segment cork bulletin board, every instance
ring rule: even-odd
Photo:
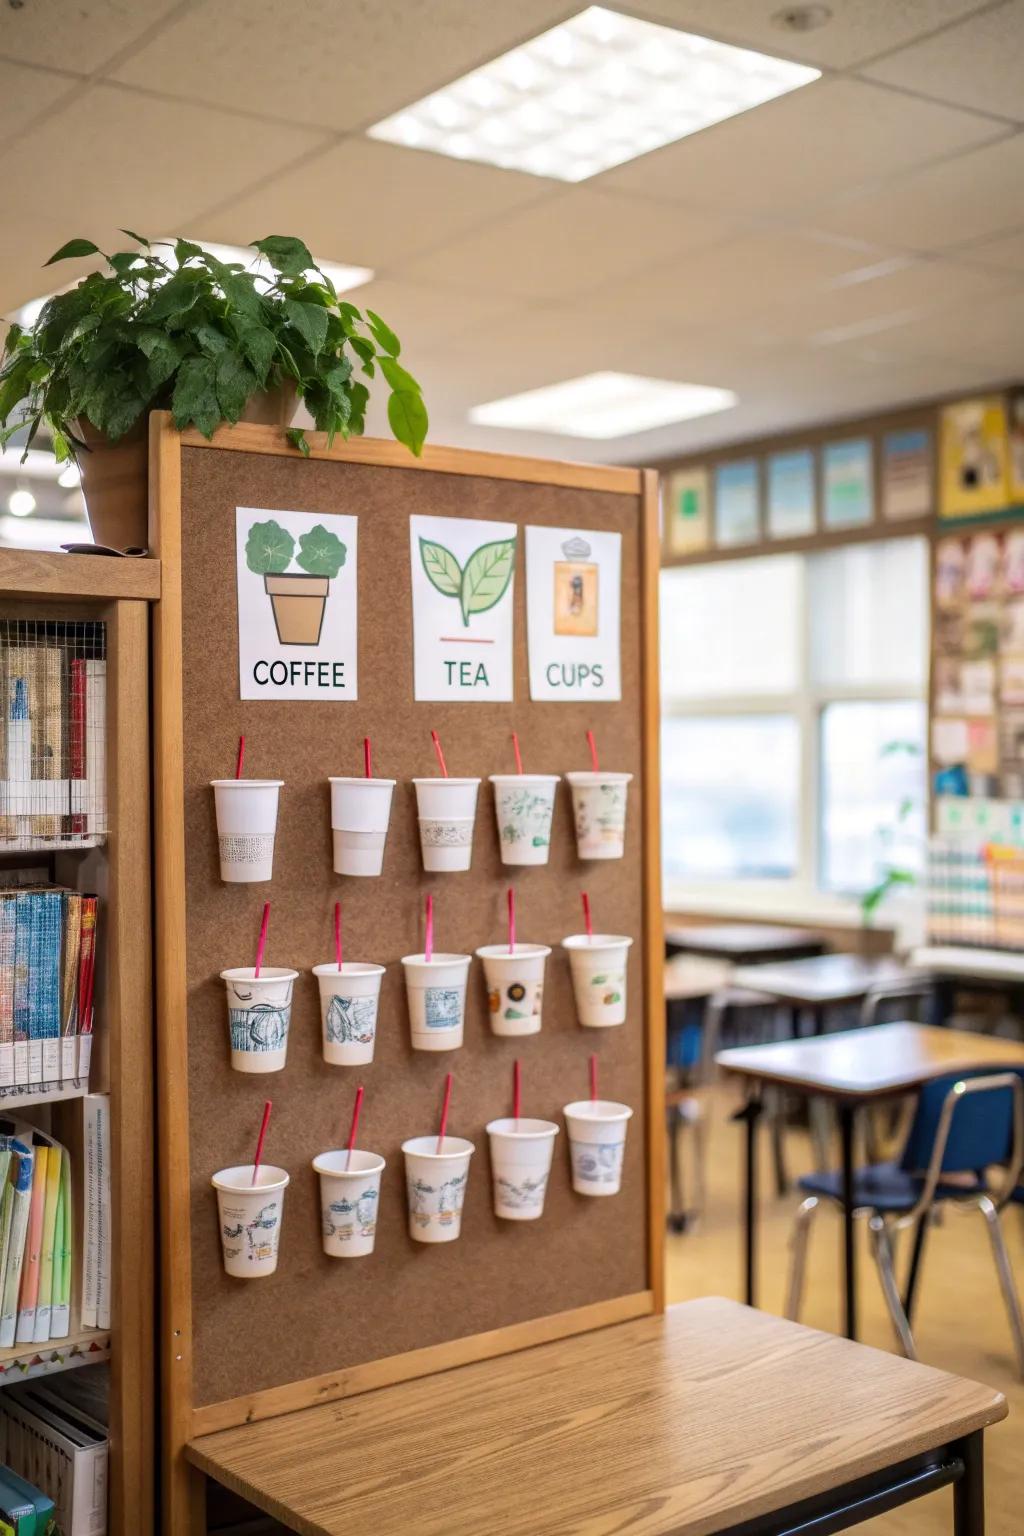
[[[167,1409],[172,1441],[660,1307],[662,1006],[657,804],[656,616],[657,520],[653,475],[432,449],[419,466],[391,444],[363,441],[298,457],[274,428],[241,427],[218,433],[212,445],[155,420],[151,461],[152,541],[163,562],[164,597],[156,624],[158,909]],[[236,506],[358,516],[358,701],[239,699],[235,570]],[[414,702],[408,518],[414,513],[511,521],[521,530],[514,591],[514,703]],[[532,703],[528,693],[523,530],[527,524],[618,531],[622,536],[622,702]],[[519,940],[549,944],[541,1034],[511,1039],[491,1035],[481,963],[471,963],[463,1048],[435,1054],[411,1050],[401,956],[422,950],[424,895],[434,893],[436,949],[467,954],[504,939],[508,885],[516,887]],[[589,766],[585,731],[594,728],[605,768],[632,773],[624,860],[579,863],[567,783],[559,784],[547,866],[502,866],[488,775],[513,771],[511,731],[518,732],[526,771],[556,773]],[[276,1275],[240,1282],[223,1273],[211,1173],[250,1159],[265,1097],[274,1101],[265,1159],[290,1171]],[[252,964],[264,899],[273,903],[265,963],[297,969],[287,1062],[282,1072],[255,1076],[230,1070],[222,968]],[[357,1082],[367,1090],[358,1143],[386,1158],[374,1254],[339,1262],[322,1253],[315,1154],[342,1144]],[[425,1246],[408,1238],[402,1140],[436,1130],[445,1072],[455,1073],[449,1133],[475,1142],[459,1241]],[[537,1222],[502,1222],[493,1215],[486,1121],[509,1113],[514,1057],[523,1063],[523,1112],[561,1125],[543,1216]],[[346,957],[385,964],[373,1064],[342,1069],[323,1062],[315,964],[332,959],[334,900],[343,901]],[[283,779],[271,883],[221,883],[210,779],[231,776],[239,734],[246,734],[246,776]],[[332,872],[328,775],[362,773],[362,737],[373,739],[374,773],[397,780],[382,877],[349,879]],[[599,1055],[600,1095],[632,1106],[621,1194],[588,1200],[572,1193],[562,1105],[586,1095],[589,1052]],[[471,871],[431,875],[422,870],[412,778],[436,773],[430,729],[440,732],[450,773],[481,778]],[[626,1026],[601,1030],[578,1026],[562,937],[581,931],[581,889],[588,890],[599,931],[631,935]]]

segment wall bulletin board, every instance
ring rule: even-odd
[[[657,498],[654,474],[430,448],[418,463],[393,444],[364,440],[299,457],[275,428],[240,426],[205,440],[154,416],[151,443],[151,544],[163,563],[163,598],[155,618],[157,885],[167,1527],[187,1531],[190,1492],[180,1448],[193,1436],[661,1309],[663,1228],[661,902],[658,848]],[[526,648],[525,565],[520,551],[514,590],[514,703],[414,702],[408,518],[416,514],[499,520],[526,525],[621,533],[621,702],[531,702]],[[358,517],[358,701],[240,700],[235,575],[235,507]],[[411,1051],[401,956],[422,950],[424,894],[434,892],[438,948],[468,954],[505,936],[506,888],[516,887],[520,939],[549,944],[542,1033],[516,1040],[491,1035],[480,961],[472,961],[463,1049],[436,1054]],[[488,774],[511,772],[511,731],[517,731],[528,773],[588,768],[586,730],[594,728],[605,768],[632,772],[625,859],[581,864],[576,855],[568,786],[559,785],[548,865],[510,869],[501,865]],[[260,1281],[234,1281],[223,1273],[211,1173],[250,1160],[265,1096],[275,1105],[265,1159],[290,1171],[277,1273]],[[275,1075],[251,1076],[230,1070],[222,968],[252,964],[263,900],[273,902],[266,963],[297,969],[287,1067]],[[367,1088],[358,1144],[386,1157],[375,1252],[367,1259],[336,1261],[322,1254],[314,1155],[341,1144],[357,1081]],[[446,1070],[455,1082],[449,1131],[476,1143],[459,1242],[428,1247],[408,1239],[401,1141],[434,1131]],[[486,1121],[510,1113],[512,1061],[522,1060],[525,1113],[562,1124],[543,1217],[535,1223],[500,1222],[492,1212]],[[210,779],[231,776],[239,734],[247,735],[246,775],[283,779],[272,882],[233,885],[220,882]],[[333,958],[333,902],[343,900],[346,956],[385,964],[374,1062],[342,1069],[323,1063],[314,964]],[[374,772],[397,780],[382,877],[353,880],[333,873],[327,775],[361,773],[363,736],[373,739]],[[586,1095],[589,1052],[598,1054],[601,1095],[633,1106],[621,1194],[602,1201],[572,1194],[562,1106]],[[451,773],[482,778],[470,872],[423,873],[411,778],[435,773],[430,730],[439,731]],[[631,935],[626,1026],[596,1031],[577,1025],[563,936],[580,931],[581,889],[588,890],[599,931]]]

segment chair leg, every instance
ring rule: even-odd
[[[685,1228],[685,1195],[680,1166],[680,1147],[682,1123],[676,1106],[670,1106],[668,1113],[668,1143],[670,1186],[670,1197],[669,1226],[673,1231],[680,1232]]]
[[[1009,1318],[1016,1354],[1018,1373],[1024,1380],[1024,1320],[998,1212],[992,1201],[985,1195],[978,1203],[985,1217],[1004,1300]]]
[[[883,1219],[877,1214],[872,1214],[869,1220],[871,1239],[884,1297],[901,1350],[906,1358],[916,1361],[917,1353],[911,1331],[900,1298],[895,1276],[892,1244],[889,1230]]]
[[[834,1122],[830,1106],[824,1099],[813,1098],[808,1101],[808,1112],[812,1144],[814,1152],[814,1163],[816,1171],[825,1172],[829,1171],[831,1160],[831,1140]]]
[[[703,1101],[698,1100],[695,1117],[692,1123],[694,1150],[694,1195],[695,1199],[694,1216],[699,1217],[705,1213],[707,1206],[707,1153],[708,1121]]]
[[[810,1196],[803,1201],[797,1212],[790,1242],[791,1250],[790,1272],[785,1313],[787,1319],[797,1322],[801,1309],[811,1220],[819,1204],[818,1197]]]

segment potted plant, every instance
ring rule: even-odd
[[[88,239],[70,240],[46,264],[96,254],[107,266],[47,302],[30,330],[11,325],[0,361],[0,448],[27,426],[29,447],[42,427],[49,432],[57,461],[77,461],[95,541],[121,548],[146,544],[147,417],[153,409],[169,409],[178,430],[194,425],[208,439],[223,422],[275,421],[288,428],[300,397],[327,440],[362,434],[369,395],[367,383],[379,373],[389,387],[388,418],[394,437],[419,456],[429,424],[419,385],[399,361],[400,340],[380,316],[341,299],[329,278],[318,269],[305,243],[293,237],[273,236],[253,242],[254,264],[224,262],[189,239],[153,243],[123,230],[139,249],[105,254]],[[291,428],[286,435],[298,452],[310,453],[303,428]]]
[[[264,587],[270,598],[279,642],[290,645],[318,645],[331,579],[337,576],[346,559],[347,551],[343,542],[320,523],[299,538],[300,551],[296,560],[301,572],[288,572],[295,550],[295,539],[273,519],[251,525],[246,544],[246,559],[249,570],[264,576]]]

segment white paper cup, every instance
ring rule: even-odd
[[[454,872],[468,870],[471,865],[473,836],[479,779],[434,777],[413,779],[416,791],[421,848],[424,870],[431,872]]]
[[[466,993],[470,955],[435,953],[429,963],[424,953],[402,957],[405,974],[412,1049],[430,1051],[445,1051],[460,1048],[463,1042]]]
[[[329,780],[331,787],[331,822],[333,838],[333,866],[336,873],[352,876],[377,876],[381,874],[395,779],[333,777]]]
[[[542,1213],[551,1165],[555,1138],[559,1130],[557,1124],[545,1120],[509,1117],[492,1121],[486,1127],[489,1138],[495,1215],[506,1220],[524,1221],[538,1219]]]
[[[587,1027],[605,1027],[623,1025],[626,1019],[626,997],[628,951],[634,940],[624,936],[595,934],[592,940],[587,934],[576,934],[563,939],[562,946],[568,953],[579,1025]]]
[[[628,786],[633,776],[629,773],[583,772],[570,772],[566,775],[571,787],[578,857],[584,860],[623,858]]]
[[[568,1135],[572,1173],[572,1185],[575,1192],[589,1196],[608,1196],[620,1191],[627,1127],[633,1110],[624,1104],[600,1100],[592,1101],[586,1100],[572,1103],[563,1108]]]
[[[353,1149],[350,1159],[346,1148],[319,1153],[311,1165],[319,1176],[323,1250],[329,1257],[344,1258],[366,1256],[374,1250],[380,1186],[385,1160],[375,1153]]]
[[[285,1189],[289,1182],[289,1174],[282,1168],[263,1164],[253,1185],[253,1165],[242,1165],[221,1170],[213,1175],[211,1181],[217,1195],[219,1224],[224,1266],[227,1274],[239,1278],[257,1278],[273,1274],[277,1265]]]
[[[232,883],[269,881],[272,877],[273,857],[280,789],[284,781],[272,780],[229,779],[213,781],[220,862],[221,880]]]
[[[502,863],[506,865],[542,865],[548,862],[552,819],[556,789],[560,777],[556,775],[490,775],[490,782],[494,785],[496,819]]]
[[[501,1036],[516,1036],[534,1034],[540,1032],[545,962],[551,951],[548,946],[518,943],[511,952],[507,944],[487,946],[477,949],[476,953],[483,963],[492,1033]]]
[[[470,1159],[475,1149],[473,1143],[458,1137],[445,1136],[439,1153],[437,1135],[409,1139],[401,1146],[405,1159],[410,1238],[423,1243],[453,1242],[460,1236],[462,1211],[468,1178]]]
[[[226,985],[232,1068],[241,1072],[266,1073],[281,1070],[285,1065],[292,1003],[293,984],[299,973],[289,968],[262,967],[258,979],[252,966],[224,970],[220,974]]]
[[[313,966],[313,973],[318,979],[321,1010],[323,1060],[329,1064],[344,1066],[363,1065],[373,1061],[381,981],[386,968],[378,964],[344,961],[340,970],[334,961]]]

